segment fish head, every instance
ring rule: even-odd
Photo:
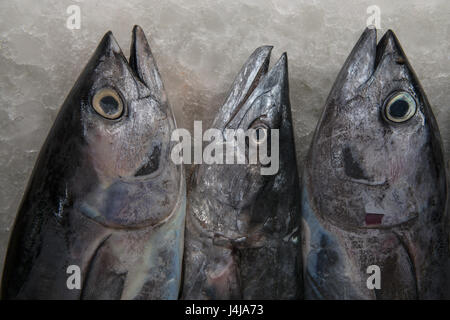
[[[176,126],[152,52],[141,28],[136,25],[133,30],[129,62],[125,57],[111,32],[106,33],[96,50],[81,74],[62,107],[42,151],[36,175],[33,179],[37,187],[43,179],[53,186],[47,187],[59,217],[63,215],[62,203],[71,204],[85,215],[109,227],[137,227],[155,224],[167,217],[174,207],[181,189],[182,167],[173,163],[170,158],[170,151],[173,144],[170,140],[170,135]]]
[[[250,161],[250,146],[266,142],[270,151],[271,130],[280,128],[282,107],[285,97],[287,82],[287,66],[286,55],[282,56],[276,65],[267,73],[270,56],[271,47],[265,46],[255,50],[243,67],[232,87],[230,94],[213,122],[213,128],[220,130],[224,144],[223,149],[225,154],[227,148],[231,145],[231,154],[245,156],[245,163],[237,163],[237,158],[234,158],[234,163],[226,164],[225,158],[222,165],[201,165],[195,177],[208,192],[225,204],[239,208],[248,206],[254,199],[264,185],[266,178],[261,173],[261,167],[265,165],[258,161]],[[239,132],[246,133],[245,144],[238,145],[238,140],[234,134]],[[250,134],[253,129],[254,135]]]
[[[85,148],[86,159],[94,169],[101,182],[106,185],[118,178],[127,178],[139,176],[145,176],[157,171],[164,162],[160,158],[167,154],[167,150],[170,132],[173,127],[173,120],[168,107],[164,89],[146,39],[142,30],[137,25],[133,30],[130,64],[126,59],[110,31],[105,35],[78,82],[79,88],[77,95],[80,100],[74,100],[80,107],[81,132]]]
[[[193,176],[193,187],[201,199],[214,199],[213,203],[219,203],[210,217],[205,218],[205,214],[197,214],[204,223],[209,223],[215,228],[220,225],[225,226],[223,231],[228,234],[235,232],[236,237],[246,235],[253,220],[267,219],[259,210],[264,200],[260,199],[264,192],[271,193],[271,183],[279,174],[281,169],[272,174],[266,175],[262,174],[262,169],[273,164],[261,162],[259,156],[255,161],[251,161],[251,147],[265,142],[272,161],[277,161],[278,153],[270,149],[275,144],[290,143],[290,147],[293,151],[293,142],[290,138],[282,142],[274,132],[282,129],[284,116],[289,108],[289,102],[287,64],[287,57],[284,53],[275,65],[268,71],[271,47],[266,46],[256,49],[244,65],[237,77],[231,89],[230,94],[214,120],[213,128],[220,130],[225,145],[224,150],[231,144],[235,162],[226,164],[204,164],[197,166]],[[238,140],[228,134],[240,131],[247,133],[245,144],[232,144]],[[237,163],[238,154],[245,158],[245,163]],[[265,199],[271,199],[266,193]],[[272,191],[273,199],[277,198]],[[195,207],[201,208],[202,204]]]
[[[18,213],[11,237],[2,295],[16,298],[51,298],[66,299],[135,297],[141,294],[148,298],[177,297],[176,287],[179,281],[184,215],[184,185],[182,167],[169,161],[170,136],[175,125],[155,62],[142,30],[137,25],[133,30],[131,58],[127,61],[110,31],[105,35],[66,99],[42,148]],[[67,266],[80,266],[84,276],[82,290],[67,290],[65,284]],[[131,290],[123,284],[127,271],[137,260],[143,272],[134,283]],[[155,290],[146,288],[146,282],[150,283],[153,276],[159,277],[157,283],[169,282],[167,286],[156,286]],[[151,245],[157,242],[162,236],[167,244],[154,249]],[[119,236],[120,240],[108,240],[119,234],[111,229],[128,229]],[[157,230],[147,227],[159,224],[163,226]],[[167,268],[157,268],[163,261]]]
[[[429,212],[434,216],[442,209],[446,187],[443,178],[443,160],[440,137],[436,122],[424,92],[394,33],[389,29],[377,45],[376,29],[366,29],[351,53],[340,72],[328,98],[314,137],[308,158],[307,170],[311,173],[307,182],[313,189],[313,202],[319,213],[324,219],[342,228],[385,228],[403,224]]]

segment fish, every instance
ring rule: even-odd
[[[259,142],[272,140],[271,133],[278,129],[279,139],[279,169],[269,174],[262,174],[263,162],[251,163],[247,152],[245,163],[219,164],[197,163],[187,183],[187,203],[182,299],[200,300],[251,299],[295,299],[301,296],[302,281],[300,230],[300,191],[293,132],[289,93],[287,56],[285,52],[269,71],[271,46],[263,46],[256,49],[245,63],[232,84],[227,98],[215,117],[211,128],[219,129],[226,143],[230,142],[226,130],[262,130]]]
[[[111,31],[106,33],[64,102],[42,147],[16,217],[8,248],[2,282],[2,299],[61,299],[65,300],[92,299],[110,300],[123,299],[177,299],[181,282],[186,194],[184,169],[170,160],[171,141],[170,136],[176,125],[155,60],[142,28],[136,25],[132,32],[130,59],[126,59]]]
[[[377,44],[377,30],[368,27],[362,34],[340,71],[328,97],[313,137],[304,167],[302,186],[302,237],[305,299],[440,299],[445,297],[449,255],[446,198],[447,186],[442,143],[437,123],[424,91],[393,30],[388,30]]]

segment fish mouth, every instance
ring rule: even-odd
[[[390,28],[383,36],[376,46],[376,54],[374,64],[374,71],[379,66],[385,56],[393,54],[397,55],[396,56],[396,64],[407,64],[407,58],[400,44],[400,43],[395,34]]]
[[[257,49],[247,61],[238,76],[231,90],[228,98],[219,113],[214,122],[215,128],[224,129],[243,129],[245,130],[262,126],[268,129],[279,128],[282,106],[288,104],[288,79],[287,54],[284,52],[272,68],[268,71],[268,66],[270,58],[270,51],[273,47],[265,46]]]
[[[267,73],[270,61],[271,53],[273,46],[261,46],[255,50],[245,63],[239,72],[233,83],[226,100],[214,120],[212,127],[219,129],[225,129],[236,116],[254,91],[258,86],[261,80]]]
[[[162,103],[165,98],[164,89],[155,60],[152,53],[147,39],[143,30],[139,25],[134,25],[132,32],[132,37],[130,51],[129,66],[138,80],[148,88],[152,98]],[[135,172],[134,177],[144,177],[155,176],[159,171],[161,159],[162,147],[160,143],[156,143],[151,146],[141,164]],[[149,98],[146,96],[141,99]]]
[[[240,92],[240,96],[242,99],[237,100],[233,109],[231,113],[230,120],[224,126],[228,126],[236,117],[238,113],[243,107],[248,100],[251,95],[259,85],[262,78],[267,75],[268,68],[270,61],[270,55],[272,47],[263,47],[260,53],[258,49],[257,61],[263,59],[261,65],[257,64],[250,68],[254,77],[249,77],[246,82],[247,86]],[[226,103],[225,106],[229,106]],[[250,61],[253,62],[253,59]]]
[[[393,31],[389,29],[383,36],[377,44],[377,28],[366,28],[351,52],[343,66],[336,82],[337,84],[333,90],[341,92],[341,90],[352,92],[369,81],[382,63],[385,57],[391,55],[395,55],[395,62],[399,64],[406,64],[407,60],[406,56],[396,36]]]
[[[132,32],[132,40],[131,42],[129,64],[130,68],[134,73],[137,79],[149,89],[150,96],[160,103],[164,103],[168,101],[165,92],[163,83],[157,67],[156,62],[147,39],[143,30],[139,25],[134,25]],[[148,97],[144,93],[143,98]]]
[[[145,78],[148,72],[149,64],[154,63],[152,55],[148,41],[143,30],[139,25],[135,25],[132,30],[132,36],[130,49],[129,66],[133,70],[135,75],[141,82],[147,86],[147,82]]]

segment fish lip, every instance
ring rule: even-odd
[[[132,32],[131,46],[130,53],[130,57],[128,61],[130,67],[137,79],[145,85],[145,83],[141,77],[139,76],[138,65],[138,60],[142,59],[137,49],[138,42],[141,42],[143,36],[145,37],[144,33],[141,27],[137,25],[134,25]]]
[[[402,48],[400,43],[398,39],[392,29],[388,29],[381,38],[376,44],[376,47],[372,54],[374,55],[372,76],[374,75],[383,60],[386,56],[394,54],[398,56],[396,62],[400,64],[408,64],[408,60],[406,55]],[[374,27],[373,31],[376,43],[377,31]]]
[[[269,51],[264,59],[264,63],[258,66],[255,66],[256,71],[257,69],[257,74],[255,78],[252,82],[250,87],[247,88],[247,90],[244,90],[245,94],[245,96],[241,102],[237,104],[237,105],[233,111],[232,115],[230,119],[227,123],[226,125],[232,121],[236,115],[242,108],[244,106],[248,99],[258,86],[260,82],[262,77],[266,74],[267,70],[265,70],[270,62],[271,51]]]
[[[395,34],[392,29],[388,29],[383,35],[379,41],[377,41],[378,32],[376,28],[366,28],[361,36],[355,49],[355,53],[365,54],[369,53],[372,59],[374,59],[369,62],[372,64],[372,74],[376,71],[380,63],[385,56],[392,53],[398,54],[400,59],[401,59],[400,63],[403,63],[407,61],[407,59]]]
[[[159,73],[156,61],[154,57],[148,40],[141,26],[135,25],[132,30],[132,36],[130,50],[130,55],[128,61],[129,66],[135,76],[135,80],[141,84],[149,90],[149,93],[141,93],[140,95],[142,98],[149,95],[153,97],[157,101],[164,104],[167,100],[165,93],[163,82]]]
[[[126,59],[120,47],[111,30],[110,30],[105,33],[105,34],[99,44],[100,51],[104,51],[106,47],[114,53],[122,56]]]
[[[406,55],[403,50],[399,41],[394,32],[390,29],[388,29],[378,43],[376,49],[376,54],[374,70],[375,68],[375,71],[385,55],[394,54],[398,55],[397,63],[402,64],[406,64],[408,60],[407,59]]]

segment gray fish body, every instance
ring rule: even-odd
[[[394,34],[390,30],[376,45],[376,30],[366,29],[348,58],[338,77],[327,101],[312,142],[303,177],[302,208],[302,226],[305,297],[309,299],[436,299],[445,297],[447,264],[449,252],[446,225],[446,176],[439,130],[426,97]],[[373,283],[369,278],[373,273],[369,266],[380,267],[381,288],[369,286]]]
[[[197,165],[188,184],[188,206],[187,210],[184,264],[184,274],[182,298],[187,299],[293,299],[301,296],[300,213],[298,196],[299,190],[289,99],[287,71],[287,58],[284,54],[274,67],[267,73],[271,47],[261,47],[256,50],[242,68],[233,85],[228,98],[216,117],[211,128],[223,129],[248,129],[261,127],[279,130],[280,165],[276,175],[260,175],[260,165],[242,164],[205,164]]]
[[[63,105],[41,151],[17,216],[9,245],[2,283],[2,296],[6,299],[177,299],[180,284],[184,231],[185,201],[185,187],[183,169],[170,161],[170,136],[176,125],[154,60],[142,30],[136,26],[133,31],[130,63],[126,60],[111,33],[106,34]],[[68,289],[68,266],[78,266],[81,272],[81,289]]]

